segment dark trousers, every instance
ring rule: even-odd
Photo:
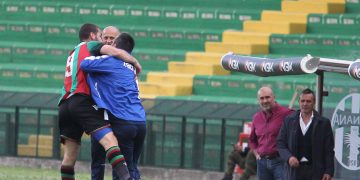
[[[300,163],[300,165],[297,170],[296,179],[297,180],[312,180],[312,166],[309,164],[304,163]]]
[[[137,169],[138,162],[142,149],[146,133],[146,126],[145,122],[127,121],[116,119],[111,121],[111,127],[119,143],[120,148],[125,158],[131,177],[135,180],[140,179],[140,174],[138,168]],[[103,148],[96,140],[92,139],[92,144],[91,153],[92,157],[91,168],[91,172],[92,180],[103,180],[104,176],[105,152]],[[113,171],[113,180],[119,180],[119,179]]]

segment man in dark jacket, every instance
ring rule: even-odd
[[[286,163],[284,171],[287,180],[330,180],[334,173],[334,139],[331,126],[329,119],[323,117],[314,110],[315,102],[315,96],[313,91],[309,89],[302,90],[299,100],[299,105],[300,109],[285,119],[277,139],[277,147],[281,157]]]

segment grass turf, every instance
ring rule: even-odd
[[[14,167],[0,166],[0,180],[59,180],[60,178],[60,172],[56,170],[52,169],[42,169],[36,168],[18,167]],[[86,180],[91,179],[89,173],[76,173],[76,179],[79,180]],[[109,180],[113,179],[109,176],[105,176],[105,180]]]

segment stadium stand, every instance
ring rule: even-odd
[[[302,56],[308,55],[353,60],[358,57],[360,43],[358,34],[360,6],[359,2],[348,0],[308,0],[290,1],[268,0],[184,0],[180,1],[166,0],[137,0],[136,2],[128,0],[106,0],[102,1],[88,0],[71,1],[67,0],[10,0],[0,0],[0,99],[6,100],[1,105],[25,104],[23,105],[43,104],[50,107],[56,107],[56,97],[62,85],[64,60],[71,48],[78,42],[77,31],[81,24],[87,22],[96,23],[102,27],[114,25],[135,37],[136,45],[133,55],[139,59],[145,71],[140,77],[140,89],[142,98],[154,99],[156,106],[148,111],[148,120],[151,124],[149,135],[154,147],[144,152],[144,156],[147,162],[153,161],[155,165],[179,167],[180,144],[182,119],[176,116],[189,116],[186,126],[185,159],[184,167],[194,167],[218,171],[222,159],[218,156],[221,151],[220,142],[221,133],[219,129],[221,122],[211,118],[221,119],[228,117],[235,121],[226,121],[225,145],[236,139],[242,125],[239,121],[250,120],[257,106],[256,90],[265,84],[273,87],[281,104],[288,104],[294,93],[306,87],[315,88],[315,75],[269,77],[265,78],[222,70],[219,62],[224,53],[231,51],[238,54],[272,58]],[[51,157],[53,148],[48,145],[54,142],[53,132],[48,129],[51,124],[45,124],[43,129],[37,127],[37,111],[21,111],[19,135],[18,155],[27,156]],[[347,82],[349,78],[344,75],[328,73],[325,82],[325,90],[329,91],[329,96],[324,99],[325,113],[329,114],[337,101],[346,94],[359,91],[359,85]],[[84,138],[81,159],[89,160],[90,139]],[[54,112],[41,112],[40,123],[53,122]],[[0,109],[0,120],[13,115],[13,110]],[[6,143],[6,129],[0,128],[0,144]],[[35,94],[52,94],[39,98],[32,98]],[[151,115],[151,113],[170,115],[164,118],[160,115]],[[0,153],[8,151],[0,145]],[[197,162],[194,157],[206,157]],[[225,146],[227,152],[231,147]],[[211,119],[205,122],[204,117]],[[33,136],[39,132],[41,136]]]

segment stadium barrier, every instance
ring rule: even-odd
[[[243,122],[247,121],[251,118],[251,114],[257,110],[257,106],[253,105],[200,102],[179,100],[144,100],[143,103],[147,113],[147,125],[148,131],[142,155],[140,161],[140,165],[163,167],[169,167],[191,169],[222,171],[225,167],[226,157],[232,147],[230,144],[236,141],[238,133],[242,130]],[[63,152],[59,141],[58,122],[58,118],[56,105],[58,94],[7,92],[0,92],[0,125],[0,155],[5,156],[33,157],[40,158],[61,159]],[[90,161],[90,136],[84,135],[82,139],[82,145],[79,160]]]

